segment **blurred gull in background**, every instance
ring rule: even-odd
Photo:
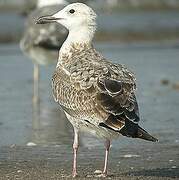
[[[64,0],[38,0],[37,3],[37,7],[40,8],[47,6],[50,6],[53,5],[51,6],[56,5],[68,5],[68,2]]]
[[[41,16],[45,14],[53,14],[64,7],[64,6],[68,4],[66,1],[62,0],[38,0],[36,9],[30,13],[27,19],[23,36],[20,42],[20,47],[24,54],[28,56],[33,61],[34,65],[34,85],[33,104],[35,105],[39,104],[39,65],[45,65],[52,64],[57,62],[58,54],[58,52],[67,36],[68,33],[66,29],[62,26],[53,23],[49,25],[36,25],[34,20]]]

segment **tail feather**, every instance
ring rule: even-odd
[[[137,137],[138,138],[139,138],[150,141],[155,142],[159,141],[157,140],[159,139],[157,139],[149,134],[149,133],[145,131],[145,130],[138,126]]]
[[[125,125],[119,132],[123,135],[129,137],[135,138],[139,138],[150,141],[156,142],[159,140],[157,139],[152,136],[146,131],[137,124],[132,122],[132,121],[127,120],[125,121]]]
[[[104,122],[103,122],[98,125],[101,126],[105,128],[110,129],[110,130],[118,132],[124,136],[135,138],[138,138],[154,142],[156,142],[159,140],[157,139],[149,134],[149,133],[139,126],[138,124],[131,121],[127,119],[126,119],[122,121],[117,119],[116,116],[111,115],[111,116],[107,117],[109,118]],[[125,124],[124,122],[125,120]]]

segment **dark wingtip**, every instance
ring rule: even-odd
[[[138,129],[137,138],[139,138],[150,141],[154,142],[158,142],[159,140],[156,138],[152,136],[143,129],[140,127]]]

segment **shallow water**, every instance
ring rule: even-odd
[[[40,107],[40,116],[33,119],[32,106],[32,77],[33,67],[32,62],[21,54],[19,47],[16,45],[0,45],[0,138],[0,146],[9,146],[13,144],[25,146],[28,142],[33,142],[40,145],[56,145],[63,144],[71,147],[73,132],[74,131],[57,104],[53,101],[50,84],[51,78],[54,68],[54,66],[46,67],[41,67],[40,98],[41,98]],[[179,52],[178,44],[173,45],[167,44],[163,45],[147,44],[115,44],[104,43],[100,44],[96,44],[97,49],[114,62],[125,64],[136,73],[137,78],[138,90],[137,94],[139,102],[141,116],[141,120],[140,124],[152,134],[160,139],[161,144],[165,143],[179,145],[179,123],[178,119],[179,97],[179,90],[173,88],[174,84],[179,83],[179,78],[178,74],[179,70]],[[113,146],[118,149],[130,145],[134,147],[145,145],[147,142],[140,140],[126,138],[122,138],[114,141]],[[82,146],[89,147],[102,145],[95,137],[84,136],[81,140]],[[167,85],[162,85],[160,81],[166,78],[170,83]]]
[[[146,11],[148,12],[142,11],[137,11],[127,12],[123,11],[117,12],[100,12],[102,11],[97,12],[99,16],[97,17],[98,31],[101,32],[106,32],[108,33],[115,32],[115,34],[119,34],[121,37],[121,33],[123,34],[134,33],[134,38],[136,33],[142,33],[143,37],[146,33],[156,37],[155,33],[167,33],[175,35],[175,37],[178,32],[179,28],[179,12],[174,10],[172,11]],[[26,18],[17,13],[9,12],[0,12],[0,42],[13,41],[17,41],[21,36]],[[169,39],[166,36],[162,38]],[[139,36],[140,39],[140,35]]]
[[[139,32],[149,32],[162,31],[176,31],[179,27],[179,15],[178,11],[137,11],[127,12],[123,11],[125,12],[114,12],[116,13],[111,12],[107,13],[103,13],[99,12],[98,25],[99,23],[99,30],[112,31],[118,31],[123,32],[127,31],[132,32],[130,31]]]

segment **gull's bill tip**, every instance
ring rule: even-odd
[[[60,20],[60,18],[58,18],[51,16],[41,16],[43,17],[39,17],[35,22],[37,24],[45,24],[55,22],[58,20]]]

